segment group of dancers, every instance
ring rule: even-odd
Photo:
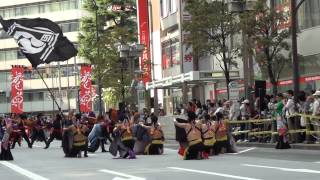
[[[61,146],[66,157],[82,157],[82,151],[84,157],[88,157],[88,152],[95,152],[101,147],[101,152],[108,152],[105,148],[105,144],[110,141],[109,152],[115,156],[119,153],[119,158],[136,158],[136,154],[163,154],[164,135],[160,125],[156,116],[152,114],[143,118],[136,112],[122,112],[112,109],[104,116],[100,116],[96,117],[94,113],[84,114],[77,114],[71,111],[66,117],[59,114],[50,122],[45,121],[45,119],[40,113],[37,117],[28,118],[24,115],[13,115],[9,117],[0,117],[0,129],[1,155],[0,160],[13,160],[10,149],[14,149],[17,143],[21,146],[21,141],[24,139],[30,149],[36,140],[45,143],[44,149],[48,149],[51,143],[54,139],[61,140]]]
[[[207,159],[211,156],[225,153],[230,152],[236,152],[235,148],[230,142],[230,137],[228,137],[228,131],[227,124],[225,120],[223,120],[223,114],[220,112],[216,112],[214,116],[206,115],[200,120],[199,120],[194,112],[188,111],[186,119],[177,118],[173,121],[176,127],[176,139],[180,144],[179,154],[186,160],[195,159],[199,160],[202,159]]]
[[[101,152],[109,152],[116,158],[124,158],[135,159],[137,154],[154,155],[160,155],[164,153],[164,143],[165,137],[157,117],[152,113],[149,115],[144,114],[144,116],[137,112],[122,112],[112,109],[104,116],[100,116],[96,117],[94,113],[84,114],[77,114],[71,111],[67,117],[57,114],[52,122],[46,122],[41,114],[33,118],[28,118],[24,115],[0,118],[1,160],[13,160],[10,149],[15,148],[16,143],[20,144],[23,138],[31,149],[35,141],[40,141],[45,143],[44,149],[49,148],[51,143],[54,139],[61,140],[61,146],[66,157],[82,157],[82,152],[84,157],[88,157],[88,152],[96,152],[101,146]],[[223,114],[217,113],[214,117],[207,115],[201,120],[197,120],[196,116],[194,112],[188,112],[186,118],[176,118],[174,123],[176,128],[176,139],[180,144],[179,154],[183,156],[185,160],[192,159],[205,159],[212,155],[216,155],[227,152],[230,147],[228,140],[227,124],[223,120]],[[104,148],[108,141],[110,143],[108,151]]]

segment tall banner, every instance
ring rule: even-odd
[[[150,47],[150,43],[149,24],[148,3],[148,0],[137,0],[138,13],[139,23],[139,40],[140,44],[144,44],[145,48],[142,54],[142,59],[141,57],[140,63],[141,69],[143,72],[142,80],[145,84],[151,80],[151,66]]]
[[[17,114],[22,114],[23,112],[23,87],[24,71],[24,67],[22,66],[12,66],[12,70],[11,71],[12,75],[11,92],[11,112]]]
[[[188,35],[191,33],[186,31],[181,30],[181,34],[182,48],[183,73],[187,73],[194,70],[194,65],[193,50],[192,46],[186,43],[187,41]],[[190,14],[185,8],[187,1],[188,0],[182,0],[181,3],[181,13],[180,11],[181,20],[180,24],[182,24],[185,22],[191,21],[191,16]],[[182,27],[181,25],[180,28]]]
[[[80,76],[81,76],[80,93],[80,111],[83,112],[88,112],[92,111],[92,87],[91,74],[92,70],[91,69],[91,65],[81,65]]]

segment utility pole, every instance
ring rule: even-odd
[[[294,97],[296,103],[298,100],[298,95],[300,87],[299,86],[299,65],[297,47],[297,17],[296,0],[291,0],[291,13],[292,31],[292,55],[293,73],[294,92]]]
[[[296,0],[291,0],[291,25],[292,31],[291,29],[292,35],[292,56],[293,74],[294,93],[294,96],[295,102],[298,102],[298,94],[300,90],[299,81],[300,76],[299,69],[298,49],[297,46],[297,13],[302,4],[306,1],[304,0],[300,0],[298,4],[297,5]]]
[[[96,38],[97,54],[97,58],[95,59],[99,59],[100,57],[99,39],[99,35],[98,12],[99,7],[98,6],[95,0],[92,0],[93,4],[95,8],[95,13],[96,29]],[[98,84],[98,91],[99,107],[99,115],[102,115],[102,75],[100,71],[99,70],[97,82]]]

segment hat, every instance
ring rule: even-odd
[[[316,91],[313,95],[314,96],[320,96],[320,91]]]
[[[249,104],[250,103],[248,99],[246,99],[241,103],[244,104]]]

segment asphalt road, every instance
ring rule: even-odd
[[[15,160],[11,162],[0,161],[0,180],[22,180],[26,179],[45,180],[120,180],[128,179],[135,180],[213,180],[237,179],[248,180],[295,180],[320,180],[320,151],[302,150],[277,150],[269,148],[249,148],[241,147],[239,154],[227,154],[212,157],[208,160],[183,161],[178,155],[174,145],[167,146],[165,150],[165,154],[160,156],[140,156],[136,159],[129,160],[115,159],[108,153],[97,152],[93,154],[89,154],[89,158],[65,158],[62,150],[59,146],[59,142],[54,142],[48,150],[43,149],[44,144],[38,143],[33,149],[29,149],[25,146],[19,147],[12,151]]]

